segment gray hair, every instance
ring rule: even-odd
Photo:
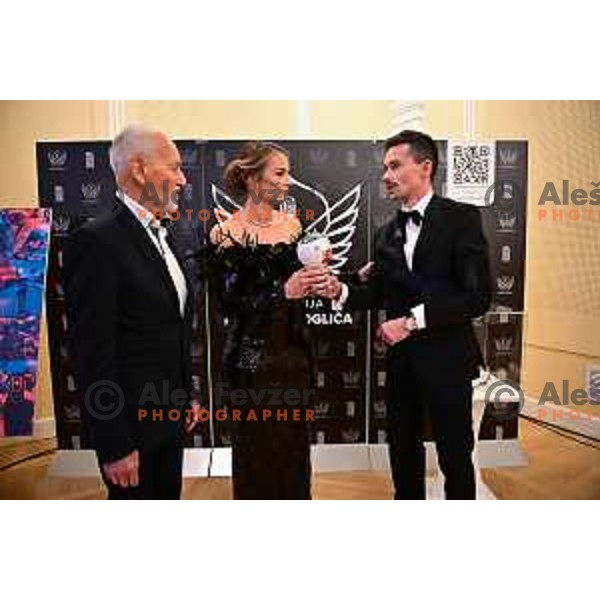
[[[129,125],[116,136],[113,141],[109,151],[109,156],[110,164],[116,178],[123,174],[127,169],[129,161],[134,157],[138,155],[146,157],[153,152],[156,144],[156,137],[157,132],[143,125]]]

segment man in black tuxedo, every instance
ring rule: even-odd
[[[138,126],[130,126],[116,137],[111,147],[110,156],[118,187],[117,197],[107,213],[74,232],[65,253],[64,276],[67,317],[70,327],[70,347],[81,397],[83,421],[98,458],[109,499],[179,499],[182,480],[182,421],[188,415],[190,429],[197,420],[198,406],[190,410],[191,376],[190,348],[192,310],[191,285],[182,263],[169,243],[167,230],[159,216],[175,209],[179,188],[186,183],[178,150],[164,134]]]
[[[472,319],[485,313],[491,301],[491,280],[487,244],[483,234],[480,214],[477,208],[435,195],[432,185],[438,163],[437,150],[434,142],[428,135],[413,131],[404,131],[386,142],[383,179],[387,192],[399,202],[398,216],[378,230],[375,236],[374,264],[364,284],[337,287],[338,304],[351,308],[385,308],[387,320],[379,327],[377,335],[388,347],[386,354],[386,408],[389,450],[396,499],[425,499],[424,413],[430,417],[440,467],[445,477],[446,499],[474,499],[476,494],[472,453],[474,446],[472,423],[472,380],[477,377],[482,358],[472,325]]]

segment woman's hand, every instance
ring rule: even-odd
[[[342,290],[342,285],[335,275],[328,271],[325,281],[319,286],[314,290],[317,295],[323,298],[331,300],[336,300],[340,297]]]
[[[286,299],[298,299],[306,297],[312,294],[322,286],[327,284],[329,276],[329,272],[326,266],[306,266],[292,274],[285,284],[284,289]]]

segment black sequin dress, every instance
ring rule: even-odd
[[[310,450],[306,409],[312,409],[314,396],[310,342],[305,324],[304,306],[302,300],[286,300],[284,293],[284,284],[292,274],[302,266],[296,257],[296,243],[271,245],[233,242],[212,247],[210,275],[212,291],[223,326],[223,369],[228,397],[228,413],[232,427],[233,473],[234,498],[239,499],[310,499]]]

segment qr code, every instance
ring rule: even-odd
[[[452,154],[451,158],[452,162],[453,182],[456,185],[489,185],[490,179],[490,173],[492,165],[490,147],[485,145],[473,146],[457,145],[452,147]]]

